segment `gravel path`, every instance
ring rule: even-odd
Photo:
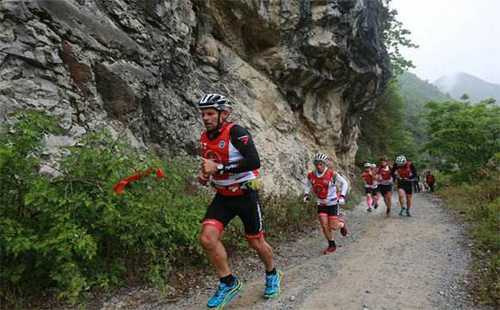
[[[345,216],[351,233],[344,239],[337,232],[337,240],[341,247],[331,255],[320,255],[327,244],[318,229],[305,233],[297,242],[276,247],[275,251],[277,264],[284,272],[282,297],[274,301],[264,301],[261,297],[264,281],[262,265],[255,254],[232,263],[232,271],[245,282],[245,291],[238,295],[226,309],[255,310],[278,310],[295,309],[299,310],[358,309],[362,310],[387,309],[473,309],[465,303],[468,294],[465,289],[470,257],[468,247],[463,244],[464,237],[461,228],[439,207],[437,198],[426,193],[414,194],[413,218],[399,217],[393,209],[393,218],[385,219],[385,205],[368,214],[362,204]],[[206,277],[206,287],[199,287],[183,299],[171,303],[156,297],[147,301],[131,297],[128,301],[120,298],[108,301],[102,309],[142,309],[183,310],[206,309],[205,304],[216,285],[216,278],[213,274]],[[392,202],[398,202],[396,194]]]

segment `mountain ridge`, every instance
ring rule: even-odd
[[[451,75],[446,75],[442,76],[432,83],[439,89],[445,93],[448,93],[453,99],[459,100],[463,94],[467,94],[469,97],[471,102],[479,102],[491,98],[495,99],[497,103],[500,102],[500,85],[498,84],[488,82],[473,75],[463,72],[458,72]]]

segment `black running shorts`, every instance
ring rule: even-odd
[[[239,216],[243,223],[246,235],[255,235],[261,233],[263,229],[262,213],[259,201],[259,196],[257,191],[249,191],[242,195],[238,196],[224,196],[218,193],[217,193],[212,202],[209,206],[206,212],[204,221],[208,219],[213,219],[222,223],[225,228],[235,216]]]
[[[318,214],[326,214],[329,216],[338,216],[339,214],[339,210],[338,205],[324,206],[322,206],[318,205]]]
[[[412,181],[398,180],[398,189],[402,189],[405,191],[407,195],[412,195],[413,193],[413,183]]]
[[[379,184],[378,187],[379,190],[382,195],[385,196],[387,193],[392,191],[393,189],[393,184],[385,185]]]
[[[372,194],[373,196],[377,195],[378,189],[379,188],[369,188],[365,187],[365,194]]]

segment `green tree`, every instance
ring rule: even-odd
[[[417,145],[411,133],[403,128],[407,118],[403,114],[405,104],[397,86],[397,82],[394,78],[388,85],[387,89],[383,93],[375,102],[375,108],[367,111],[363,113],[360,124],[361,133],[359,143],[358,141],[359,148],[356,162],[359,165],[367,161],[375,161],[382,155],[386,155],[394,157],[400,154],[404,154],[413,161],[417,160],[419,152]]]
[[[485,167],[490,160],[500,151],[500,107],[483,102],[473,105],[467,102],[449,102],[441,103],[431,102],[426,105],[429,111],[425,117],[427,124],[427,131],[431,140],[426,145],[427,150],[438,162],[440,169],[453,173],[457,180],[470,180],[479,169]]]
[[[393,72],[397,75],[401,74],[406,70],[415,67],[411,60],[405,59],[400,52],[400,47],[413,48],[418,48],[418,45],[414,44],[408,37],[411,33],[410,31],[404,28],[402,22],[397,20],[397,10],[390,7],[391,0],[378,0],[382,8],[381,31],[383,41],[388,50],[389,55]]]

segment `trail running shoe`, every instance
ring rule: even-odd
[[[264,299],[274,299],[279,297],[281,289],[282,272],[281,270],[277,270],[275,274],[270,275],[266,275],[266,284],[264,292]]]
[[[411,215],[409,209],[406,209],[406,215],[407,217],[411,217]]]
[[[233,285],[229,286],[224,283],[220,283],[215,293],[212,297],[207,304],[208,309],[215,310],[221,310],[225,308],[238,293],[242,290],[243,286],[241,282],[236,278]]]
[[[378,204],[376,203],[375,202],[374,209],[377,209],[378,208]]]
[[[368,212],[371,212],[372,210],[371,206],[370,208],[369,206],[367,209]]]
[[[324,255],[329,254],[335,252],[337,248],[336,246],[330,246],[325,250],[323,252],[323,254],[326,254]]]
[[[345,222],[343,226],[343,227],[340,228],[341,235],[345,237],[348,233],[348,232]]]
[[[387,209],[386,213],[386,217],[388,218],[391,217],[391,209]]]
[[[399,216],[403,216],[405,212],[405,209],[401,209],[399,213]]]

